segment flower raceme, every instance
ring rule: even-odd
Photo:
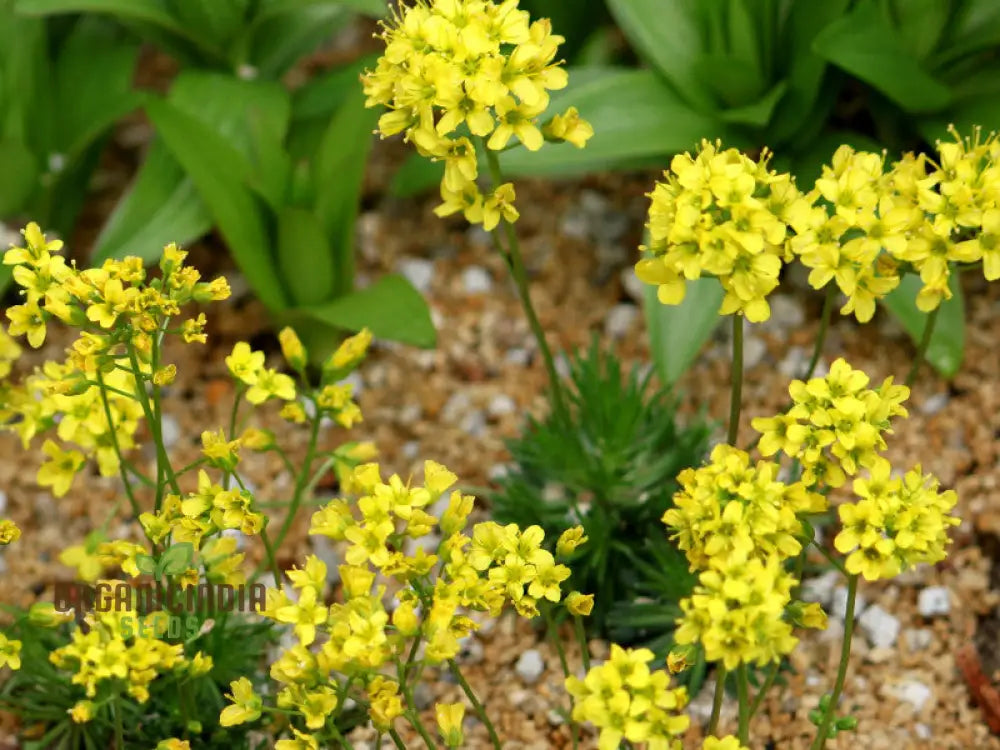
[[[421,155],[444,162],[445,171],[441,186],[442,203],[436,211],[441,216],[462,212],[467,220],[491,231],[502,219],[511,223],[517,219],[512,184],[495,185],[486,195],[477,187],[481,150],[504,151],[514,138],[531,151],[539,150],[547,139],[583,147],[594,131],[573,107],[540,125],[539,118],[549,106],[549,91],[565,88],[568,78],[556,57],[563,37],[553,34],[548,19],[531,21],[528,13],[518,8],[518,0],[418,0],[410,5],[401,5],[381,34],[386,47],[374,70],[364,73],[363,82],[368,106],[382,105],[390,109],[378,120],[382,137],[403,133]]]
[[[884,153],[863,152],[841,145],[808,193],[799,191],[790,175],[767,171],[767,150],[756,162],[734,149],[722,150],[720,144],[703,141],[696,155],[678,155],[650,195],[648,256],[636,264],[639,279],[657,286],[661,303],[679,304],[687,282],[706,275],[718,278],[726,293],[720,312],[741,314],[754,323],[770,317],[766,296],[776,287],[782,264],[798,259],[809,271],[809,284],[819,290],[833,283],[847,299],[840,312],[867,323],[874,315],[876,303],[899,285],[901,274],[912,270],[923,282],[916,301],[919,310],[931,312],[952,295],[949,285],[952,265],[981,263],[986,280],[1000,279],[1000,141],[994,133],[984,139],[978,127],[967,139],[953,130],[954,141],[937,143],[938,160],[908,154],[887,168]]]

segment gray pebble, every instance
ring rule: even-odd
[[[465,292],[469,294],[484,294],[490,292],[492,288],[492,279],[487,270],[479,266],[471,266],[466,268],[462,272],[462,279]]]
[[[534,684],[541,676],[544,671],[545,667],[544,661],[540,653],[537,649],[528,649],[521,654],[515,666],[515,671],[527,685]]]
[[[434,262],[421,258],[403,258],[398,263],[397,267],[400,273],[420,292],[424,295],[429,290],[434,273]]]
[[[615,305],[607,314],[605,321],[605,332],[607,336],[613,339],[621,339],[628,333],[639,314],[638,308],[632,304],[624,303]]]
[[[859,624],[870,644],[877,648],[890,648],[896,643],[901,627],[898,619],[877,605],[873,605],[865,610],[858,620]]]
[[[942,586],[933,586],[922,589],[918,596],[918,610],[922,616],[927,618],[947,615],[950,611],[950,595],[948,589]]]

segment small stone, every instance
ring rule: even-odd
[[[308,536],[312,549],[313,554],[326,565],[326,580],[331,586],[339,583],[340,578],[338,566],[343,562],[342,558],[337,552],[331,540],[324,536],[317,534]]]
[[[918,596],[918,611],[923,617],[927,618],[947,615],[950,611],[950,597],[948,589],[942,586],[932,586],[923,589]]]
[[[951,396],[946,392],[939,392],[928,397],[918,408],[922,414],[929,416],[936,414],[945,408],[949,402]]]
[[[568,378],[571,373],[571,365],[568,357],[565,354],[561,353],[554,358],[554,366],[558,375],[563,378]]]
[[[176,419],[171,414],[163,414],[161,420],[161,430],[164,447],[169,448],[175,445],[181,436],[181,429]]]
[[[420,441],[412,440],[404,443],[401,449],[401,455],[408,460],[413,460],[419,455],[420,449]]]
[[[491,467],[488,473],[488,478],[492,481],[498,481],[506,477],[510,472],[508,465],[500,463]]]
[[[830,604],[833,599],[834,591],[841,576],[838,571],[829,571],[823,575],[803,581],[801,591],[801,597],[804,601],[820,603],[825,608],[829,608]]]
[[[426,682],[421,681],[416,684],[413,691],[413,699],[416,708],[421,711],[428,709],[434,702],[434,695],[430,688]]]
[[[560,726],[566,722],[562,714],[557,711],[551,708],[547,713],[547,720],[551,726]]]
[[[932,695],[932,689],[925,684],[914,680],[907,680],[894,687],[893,692],[898,699],[913,706],[914,711],[920,711]]]
[[[787,351],[784,357],[778,362],[777,369],[786,379],[792,379],[799,378],[807,369],[810,355],[804,348],[796,346],[791,346]]]
[[[933,636],[931,631],[926,629],[910,628],[903,631],[903,637],[908,649],[912,652],[920,651],[929,648],[932,642]]]
[[[471,405],[471,401],[467,392],[459,390],[455,392],[447,401],[441,411],[441,419],[445,422],[451,424],[457,424],[468,412]]]
[[[765,328],[772,329],[787,330],[800,328],[805,323],[805,314],[799,301],[794,296],[782,294],[769,295],[767,300],[771,308],[771,316],[764,324]]]
[[[421,258],[403,258],[398,263],[397,267],[399,271],[420,293],[424,294],[429,291],[434,272],[434,262]]]
[[[751,369],[760,363],[764,358],[767,352],[767,348],[765,342],[760,338],[753,336],[745,337],[743,356],[745,369]]]
[[[898,619],[877,605],[873,605],[865,610],[858,620],[859,624],[870,644],[877,648],[888,648],[894,645],[898,638],[901,627]]]
[[[340,381],[343,384],[351,385],[352,389],[352,394],[356,396],[362,392],[364,388],[364,384],[361,375],[358,371],[353,371]]]
[[[916,734],[918,738],[923,739],[930,739],[932,736],[932,732],[930,728],[927,724],[921,723],[916,723],[914,729]]]
[[[830,608],[830,613],[836,618],[840,620],[844,620],[846,613],[847,591],[846,587],[841,585],[834,588]],[[865,598],[858,593],[855,600],[855,618],[864,611],[867,605]]]
[[[490,292],[492,288],[492,279],[487,270],[479,266],[469,266],[462,271],[462,282],[466,293],[471,294],[484,294]]]
[[[508,363],[524,367],[530,363],[531,355],[529,349],[517,347],[508,350],[505,354],[505,359]]]
[[[5,491],[0,488],[0,515],[4,515],[6,513],[8,502],[8,497]]]
[[[521,654],[515,666],[515,670],[524,682],[530,685],[535,683],[540,677],[544,671],[545,665],[540,653],[537,649],[528,649]]]
[[[639,304],[643,301],[645,293],[645,285],[636,275],[633,267],[628,267],[622,270],[620,278],[623,287],[626,293]]]
[[[487,407],[488,414],[494,418],[513,413],[517,410],[517,405],[513,398],[506,394],[501,393],[494,396],[490,401]]]
[[[629,332],[638,315],[639,311],[635,305],[626,303],[614,305],[607,314],[605,321],[605,332],[607,336],[613,339],[621,339]]]
[[[466,415],[461,424],[461,429],[468,435],[474,437],[480,437],[485,433],[487,425],[487,421],[485,413],[481,410],[475,410]]]
[[[484,657],[484,651],[483,644],[475,637],[470,635],[460,640],[460,649],[458,657],[463,663],[472,664],[478,664],[482,662]]]

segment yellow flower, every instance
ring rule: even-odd
[[[261,369],[256,374],[254,381],[250,386],[245,397],[251,404],[258,405],[273,397],[288,401],[294,400],[296,396],[295,385],[291,377],[272,369]]]
[[[328,614],[328,608],[317,601],[318,593],[314,587],[308,586],[301,591],[298,602],[289,604],[278,609],[275,614],[275,620],[295,625],[294,630],[302,645],[309,646],[316,638],[316,626],[325,622]]]
[[[21,534],[20,530],[14,522],[8,519],[0,520],[0,545],[7,545],[18,540]]]
[[[461,703],[436,703],[435,708],[435,714],[440,734],[447,747],[451,748],[460,747],[464,741],[464,734],[462,724],[465,712],[465,706]]]
[[[578,148],[584,148],[587,142],[594,134],[593,127],[586,121],[581,118],[576,107],[569,107],[564,114],[556,114],[548,124],[543,129],[546,136],[556,140],[561,140],[572,144]]]
[[[55,609],[55,605],[51,602],[36,602],[31,605],[28,614],[28,621],[33,625],[45,628],[53,628],[65,623],[72,621],[74,618],[72,611],[68,611],[62,612]]]
[[[747,750],[749,749],[742,745],[737,737],[730,735],[721,738],[711,737],[706,737],[703,742],[700,750]]]
[[[327,718],[338,705],[337,697],[333,689],[327,686],[323,686],[305,694],[301,700],[298,707],[306,721],[306,725],[309,729],[318,730],[323,728]]]
[[[583,594],[574,590],[568,594],[565,599],[565,604],[568,611],[572,614],[578,616],[590,616],[594,605],[594,594]]]
[[[356,334],[344,340],[330,357],[324,365],[324,371],[331,371],[342,373],[356,366],[365,356],[372,341],[372,334],[369,329],[365,328]]]
[[[21,659],[20,654],[22,645],[20,641],[16,640],[10,639],[4,634],[0,633],[0,667],[8,666],[13,670],[18,670],[21,665]]]
[[[293,329],[289,327],[285,327],[279,333],[279,341],[283,356],[290,366],[298,371],[304,368],[307,361],[307,353],[303,345]]]
[[[73,722],[79,724],[87,723],[92,720],[95,714],[95,707],[92,701],[86,700],[80,700],[68,711]]]
[[[46,329],[45,320],[36,301],[29,301],[24,304],[10,307],[6,310],[6,315],[11,322],[7,330],[12,336],[26,335],[29,345],[34,348],[39,348],[44,342],[46,335]]]
[[[556,554],[561,557],[565,557],[570,555],[575,551],[577,547],[587,542],[588,538],[582,526],[576,526],[565,530],[560,536],[557,542],[556,549]]]
[[[302,732],[292,727],[293,739],[284,739],[278,740],[275,744],[275,750],[319,750],[320,746],[314,736]]]
[[[90,535],[84,545],[78,545],[66,548],[59,556],[60,562],[67,566],[76,568],[80,579],[87,582],[94,582],[101,576],[104,570],[97,548],[100,543],[98,537]]]
[[[231,374],[239,380],[248,385],[252,385],[256,382],[258,374],[263,370],[265,357],[263,352],[251,350],[249,344],[241,341],[235,344],[231,354],[225,358],[225,362]]]
[[[233,705],[226,706],[222,711],[219,719],[221,726],[227,727],[254,721],[261,717],[262,699],[255,694],[250,680],[245,677],[241,677],[230,683],[231,693],[226,695]]]

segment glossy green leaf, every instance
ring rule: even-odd
[[[18,0],[15,7],[18,13],[26,15],[49,15],[71,13],[106,13],[117,17],[154,24],[182,36],[188,35],[184,28],[164,7],[163,3],[153,0]]]
[[[167,146],[192,180],[209,209],[232,254],[247,280],[265,305],[272,310],[283,310],[289,301],[277,277],[271,253],[271,244],[260,205],[253,195],[244,186],[248,177],[246,163],[239,153],[225,138],[203,123],[168,102],[154,101],[147,105],[147,112]]]
[[[250,0],[170,0],[169,4],[174,18],[188,30],[193,31],[211,46],[220,52],[223,57],[227,57],[228,48],[241,31],[248,19]]]
[[[298,12],[274,16],[255,26],[252,38],[250,59],[261,74],[267,77],[276,78],[288,71],[297,61],[316,50],[325,41],[347,26],[355,16],[345,7],[337,3],[305,7]]]
[[[4,175],[2,188],[0,188],[0,217],[9,217],[22,211],[36,189],[40,172],[34,156],[21,142],[13,140],[0,141],[0,174]]]
[[[816,52],[832,63],[873,86],[909,113],[933,112],[947,106],[950,100],[950,90],[923,69],[919,60],[907,51],[887,19],[875,2],[869,0],[858,5],[854,10],[830,24],[815,39],[813,47]]]
[[[330,123],[319,148],[313,167],[313,182],[315,190],[315,210],[333,253],[334,265],[335,293],[342,294],[349,292],[354,287],[354,244],[355,226],[368,158],[374,138],[372,132],[379,112],[364,107],[365,98],[359,86],[349,95]]]
[[[942,375],[949,378],[955,375],[960,368],[964,357],[965,327],[965,304],[958,273],[953,272],[948,283],[953,295],[951,299],[943,301],[938,313],[934,330],[926,354],[926,360]],[[928,315],[917,309],[915,299],[923,284],[917,275],[906,273],[898,287],[885,298],[884,305],[902,325],[915,344],[922,339]]]
[[[688,103],[704,110],[713,110],[716,104],[705,89],[696,69],[698,58],[707,51],[703,45],[703,32],[697,21],[697,8],[699,0],[608,0],[608,6],[617,23],[639,55],[663,74]]]
[[[436,333],[426,302],[416,289],[401,275],[393,274],[383,277],[370,286],[343,296],[330,303],[287,311],[286,318],[312,319],[333,327],[355,332],[367,326],[377,338],[393,340],[429,349],[435,345]]]
[[[749,105],[731,108],[720,111],[719,119],[730,123],[747,125],[757,127],[764,127],[770,122],[778,104],[785,94],[788,85],[785,81],[781,81],[757,101]]]
[[[312,212],[300,208],[284,207],[278,215],[278,266],[294,306],[301,307],[316,305],[330,300],[334,295],[335,275],[334,250],[331,246],[320,222]]]
[[[939,70],[964,57],[993,49],[1000,44],[1000,5],[993,0],[965,0],[957,11],[947,37],[930,59],[928,64],[934,69]]]
[[[265,19],[278,15],[298,12],[304,9],[318,7],[340,6],[350,10],[378,18],[385,16],[388,11],[388,0],[262,0],[258,16]]]
[[[719,307],[725,294],[715,278],[703,278],[688,283],[685,297],[680,305],[664,305],[658,301],[656,286],[644,285],[644,307],[652,358],[662,381],[667,385],[673,385],[689,368],[720,321]]]
[[[292,93],[292,119],[297,123],[303,120],[315,118],[327,118],[341,106],[351,94],[360,88],[359,76],[363,70],[374,67],[379,54],[373,53],[315,76]],[[379,108],[374,108],[377,113]]]
[[[937,0],[891,0],[888,4],[889,13],[899,39],[905,49],[916,59],[925,60],[936,48],[946,30],[953,11],[953,3]]]

